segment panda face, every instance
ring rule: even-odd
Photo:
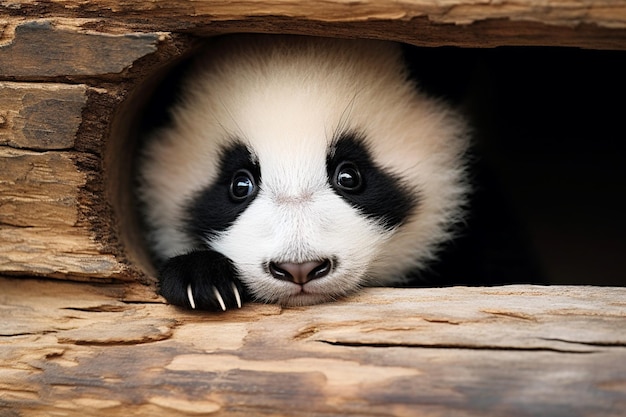
[[[167,265],[161,276],[162,292],[171,303],[221,309],[228,307],[225,293],[248,292],[253,299],[289,305],[309,304],[335,299],[367,285],[387,285],[399,282],[434,258],[438,245],[450,237],[451,225],[458,220],[467,190],[464,175],[463,154],[468,143],[465,127],[459,116],[444,105],[419,93],[407,76],[399,46],[393,43],[297,37],[223,37],[199,62],[183,90],[182,98],[172,110],[173,124],[157,132],[146,145],[140,161],[139,196],[143,204],[149,240],[159,261]],[[240,302],[238,294],[230,299],[231,305]]]
[[[415,191],[404,185],[402,180],[375,164],[363,138],[353,132],[344,132],[331,139],[316,155],[298,153],[298,147],[284,150],[286,145],[276,140],[257,151],[250,145],[236,140],[221,152],[219,174],[213,184],[197,194],[189,207],[188,230],[208,247],[233,260],[241,279],[257,299],[285,304],[310,304],[335,298],[353,291],[365,283],[369,267],[384,243],[416,207],[418,199]]]

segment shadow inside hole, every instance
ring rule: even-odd
[[[193,56],[198,46],[190,46],[179,58],[157,68],[150,68],[148,75],[137,84],[117,110],[112,124],[110,136],[105,153],[105,170],[107,181],[107,193],[115,214],[118,236],[123,246],[128,261],[142,271],[149,282],[154,282],[157,266],[146,239],[146,226],[141,214],[140,200],[137,195],[137,180],[138,162],[143,144],[154,130],[171,123],[169,109],[176,102],[180,86],[189,67]]]
[[[502,47],[493,49],[473,49],[435,48],[420,52],[414,60],[417,77],[432,82],[424,87],[429,91],[447,96],[464,107],[475,128],[474,156],[489,173],[490,185],[478,182],[479,191],[491,188],[497,191],[482,202],[488,206],[480,225],[502,234],[495,221],[500,215],[497,207],[503,204],[517,225],[548,284],[626,285],[626,195],[626,130],[623,123],[624,111],[623,98],[626,94],[626,52],[552,47]],[[495,247],[492,251],[500,251],[507,246],[506,232]],[[428,61],[434,65],[419,65]],[[445,85],[451,79],[450,89]]]

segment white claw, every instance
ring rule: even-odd
[[[233,283],[231,283],[232,288],[235,296],[238,308],[241,308],[242,304],[241,305],[241,300],[239,292],[235,284]]]
[[[192,291],[191,284],[188,284],[187,289],[187,293],[188,299],[190,303],[192,309],[195,309],[196,307]]]
[[[214,294],[218,301],[223,311],[226,311],[226,307],[223,299],[221,295],[215,286],[212,286]]]

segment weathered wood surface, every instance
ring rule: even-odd
[[[80,190],[87,184],[87,175],[78,168],[77,164],[94,158],[89,155],[76,152],[38,152],[0,147],[0,271],[5,273],[46,275],[61,277],[72,276],[79,279],[113,278],[121,276],[126,269],[112,254],[107,252],[103,242],[99,242],[87,221],[80,197]]]
[[[130,33],[114,35],[84,31],[74,20],[70,23],[60,20],[54,23],[34,21],[19,24],[10,38],[0,45],[0,79],[31,79],[44,80],[48,78],[79,76],[93,85],[55,82],[16,82],[0,81],[0,272],[7,274],[34,275],[83,280],[114,279],[131,279],[138,276],[127,262],[114,235],[116,222],[106,201],[102,156],[113,115],[125,92],[124,75],[118,75],[117,84],[109,82],[103,87],[101,77],[130,69],[136,60],[153,53],[162,37],[157,33],[143,34]]]
[[[497,288],[395,289],[368,289],[358,295],[335,303],[299,308],[252,304],[236,311],[216,315],[180,310],[163,304],[131,301],[126,287],[44,281],[0,279],[0,416],[113,416],[144,415],[314,416],[343,415],[380,416],[623,416],[626,409],[626,288],[509,286]]]
[[[386,0],[373,0],[353,2],[337,1],[313,2],[303,2],[299,0],[230,1],[148,0],[127,1],[123,0],[100,0],[94,1],[72,0],[54,0],[43,3],[37,0],[7,2],[6,10],[17,9],[23,13],[31,8],[42,14],[52,13],[63,14],[63,10],[71,10],[74,14],[114,17],[125,19],[150,16],[193,17],[210,16],[212,20],[235,20],[247,17],[279,16],[298,17],[322,21],[388,19],[409,19],[426,15],[431,21],[456,24],[467,24],[487,19],[510,18],[514,20],[528,20],[554,24],[570,24],[591,23],[609,27],[626,27],[626,2],[619,0],[599,2],[580,0],[543,1],[539,0],[505,0],[495,3],[473,0],[451,0],[444,2],[434,2],[427,0],[406,0],[390,2]]]
[[[58,0],[43,2],[35,0],[0,3],[0,13],[4,12],[8,18],[1,40],[11,38],[16,26],[22,24],[23,15],[48,19],[83,19],[72,24],[118,33],[130,30],[142,32],[160,31],[210,35],[228,32],[270,32],[352,37],[357,36],[398,40],[427,46],[450,45],[481,47],[491,47],[501,45],[549,45],[576,46],[600,49],[626,49],[626,0],[599,2],[583,0],[548,1],[528,0],[489,2],[470,0],[453,0],[442,2],[419,0],[389,1],[385,0],[304,2],[297,0],[263,1],[235,1],[145,0],[131,1],[109,0],[88,1],[78,0]],[[142,39],[133,40],[141,49],[153,41],[150,34]],[[119,42],[132,42],[126,35]]]
[[[72,85],[53,83],[42,83],[38,84],[22,83],[0,82],[0,145],[7,145],[18,148],[26,148],[42,150],[60,150],[73,148],[78,130],[82,120],[81,113],[87,101],[87,87],[83,85]],[[0,61],[0,72],[4,69]]]
[[[87,22],[79,20],[68,21],[58,20],[54,26],[50,21],[36,20],[18,24],[13,30],[10,41],[0,48],[0,74],[21,77],[44,77],[87,75],[118,73],[131,66],[134,61],[155,51],[160,35],[153,33],[138,33],[117,35],[80,30],[80,26]]]

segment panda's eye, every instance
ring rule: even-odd
[[[256,192],[256,186],[254,176],[247,170],[241,169],[234,174],[230,185],[230,196],[233,201],[237,202],[241,202],[245,200],[250,196]]]
[[[355,192],[359,191],[362,185],[362,179],[358,167],[353,163],[348,161],[344,161],[337,166],[333,180],[335,186],[341,190],[348,192]]]

